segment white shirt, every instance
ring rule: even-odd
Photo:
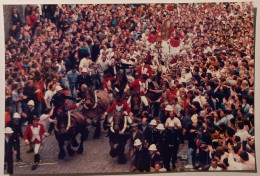
[[[241,141],[246,141],[246,137],[250,134],[245,130],[238,130],[235,134],[235,136],[239,136],[241,139]]]
[[[53,96],[56,92],[56,89],[55,91],[47,90],[45,93],[44,98],[49,106],[50,106],[50,103]]]
[[[43,124],[45,130],[49,129],[49,126],[50,122],[54,121],[48,117],[50,116],[47,114],[42,114],[40,117],[39,123]]]
[[[174,129],[178,129],[178,127],[182,127],[181,122],[177,117],[174,117],[172,120],[170,117],[166,120],[165,125],[165,127],[169,127],[169,125],[171,122],[176,123],[177,123],[177,126],[174,127]]]
[[[215,168],[214,168],[211,166],[210,165],[209,171],[222,171],[222,168],[218,167],[218,166]]]
[[[84,58],[80,61],[79,67],[82,68],[89,68],[90,64],[92,64],[92,60]]]

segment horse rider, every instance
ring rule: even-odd
[[[78,103],[68,106],[66,100],[66,99],[70,99],[71,100],[76,101],[76,99],[70,96],[66,96],[63,91],[63,88],[61,86],[57,86],[56,89],[56,94],[52,97],[50,105],[54,104],[55,107],[53,115],[52,114],[51,119],[53,119],[59,115],[61,110],[62,110],[63,107],[68,107],[69,109],[69,110],[77,108],[82,102],[84,100],[82,100]],[[51,123],[48,132],[51,133],[54,127],[53,123]]]
[[[132,88],[133,90],[133,92],[138,92],[145,107],[144,106],[144,110],[148,110],[148,101],[145,95],[147,93],[148,87],[148,75],[144,74],[145,75],[142,75],[141,79],[137,79],[133,82],[131,84],[127,85],[124,91],[125,93],[130,89],[128,88]],[[131,101],[131,97],[130,96],[127,102],[128,102],[128,105]]]
[[[33,144],[34,146],[34,161],[33,165],[31,169],[34,170],[37,168],[40,161],[39,149],[43,141],[43,135],[47,137],[47,136],[51,135],[45,131],[43,124],[38,123],[39,119],[40,118],[35,116],[32,124],[28,125],[24,133],[24,139],[27,145]]]
[[[104,78],[102,83],[103,85],[103,90],[107,92],[109,94],[110,100],[113,100],[113,88],[112,84],[113,86],[113,81],[117,80],[116,79],[114,75],[113,77],[110,73],[104,73]]]
[[[132,120],[129,115],[130,115],[131,110],[128,104],[126,103],[128,102],[119,96],[117,96],[116,100],[106,111],[102,117],[102,119],[105,119],[105,122],[103,123],[107,123],[107,115],[112,111],[122,112],[123,110],[123,114],[126,115],[128,123],[131,124],[132,124]],[[112,119],[112,118],[110,118],[109,120],[111,123]]]
[[[138,76],[147,75],[150,79],[152,76],[152,69],[150,65],[151,65],[151,60],[150,58],[146,58],[144,63],[146,64],[142,65],[141,65],[138,67],[136,72],[135,75]]]

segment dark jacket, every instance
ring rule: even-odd
[[[56,93],[52,98],[50,103],[51,105],[54,104],[55,108],[58,108],[64,105],[66,99],[67,99],[71,100],[76,101],[76,99],[70,96],[67,96],[63,93],[60,94]]]
[[[17,125],[14,121],[9,121],[11,122],[7,123],[6,127],[8,127],[12,128],[13,132],[14,131],[12,135],[13,138],[16,139],[20,137],[23,138],[23,135],[21,127],[22,124],[21,121],[18,121]]]
[[[5,156],[4,160],[7,161],[13,160],[13,150],[17,150],[17,144],[16,146],[15,141],[13,137],[12,136],[10,137],[9,138],[8,144],[5,137],[4,139],[5,141]]]
[[[36,108],[32,109],[33,110],[30,109],[29,108],[27,114],[26,112],[27,116],[28,124],[32,124],[34,117],[34,116],[38,116],[38,112]]]
[[[134,143],[134,142],[136,139],[140,139],[141,142],[144,143],[144,139],[143,132],[139,130],[137,130],[137,132],[134,138],[133,135],[133,130],[130,130],[130,144],[132,148]]]
[[[150,167],[154,167],[153,168],[155,167],[155,163],[159,161],[162,161],[161,157],[159,157],[161,156],[156,153],[153,154],[155,155],[150,155]]]
[[[79,75],[77,78],[76,82],[76,86],[75,84],[77,90],[79,90],[81,88],[82,84],[86,84],[88,87],[93,86],[93,83],[92,83],[90,75],[82,76],[84,75]]]
[[[150,129],[150,124],[147,124],[145,130],[144,129],[143,131],[142,124],[140,121],[138,124],[138,129],[143,132],[144,138],[144,140],[147,140],[149,131]]]
[[[150,168],[150,157],[148,149],[142,145],[140,149],[137,149],[136,147],[135,156],[134,163],[133,163],[140,172],[146,171],[149,172]]]
[[[149,128],[148,132],[147,130],[147,135],[145,141],[146,139],[148,143],[151,144],[157,144],[159,136],[159,133],[157,129],[156,128],[154,129]]]

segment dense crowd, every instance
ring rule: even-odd
[[[170,165],[175,169],[178,149],[188,142],[188,165],[184,168],[215,171],[220,170],[255,170],[254,109],[254,10],[252,2],[244,3],[237,3],[144,4],[54,5],[27,5],[23,13],[13,9],[11,20],[12,25],[5,43],[5,106],[5,125],[12,128],[16,140],[17,160],[21,160],[19,149],[20,138],[23,134],[20,129],[22,125],[32,124],[35,116],[39,117],[47,131],[54,108],[51,104],[51,100],[56,91],[62,90],[72,96],[75,103],[84,98],[84,87],[94,86],[95,90],[104,90],[109,93],[115,112],[123,102],[129,100],[123,107],[131,118],[128,120],[131,130],[132,171],[136,170],[149,172],[154,171],[171,170]],[[130,99],[122,99],[114,97],[113,90],[115,77],[120,70],[126,74],[128,83],[124,91],[136,92],[140,94],[145,111],[138,116],[134,116],[130,106]],[[155,103],[159,104],[159,108],[155,110],[149,103],[145,94],[150,91],[161,95]],[[112,108],[104,114],[104,119]]]

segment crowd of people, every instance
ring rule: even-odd
[[[179,148],[188,142],[188,164],[184,168],[214,171],[223,170],[255,170],[254,107],[254,10],[252,2],[231,3],[130,4],[46,5],[27,5],[24,12],[13,9],[11,20],[12,25],[5,43],[5,113],[6,139],[7,144],[13,132],[14,144],[7,147],[14,146],[17,161],[21,160],[19,148],[20,137],[24,137],[27,143],[28,130],[25,136],[21,130],[21,125],[37,124],[38,118],[42,119],[41,134],[48,136],[51,131],[48,124],[54,120],[51,118],[56,111],[51,101],[56,92],[63,91],[70,95],[73,102],[77,103],[84,99],[84,89],[91,86],[98,90],[104,90],[109,93],[112,107],[108,109],[103,117],[105,119],[111,110],[118,111],[123,107],[129,117],[128,122],[131,129],[131,137],[132,171],[137,170],[141,172],[158,171],[176,169],[176,161]],[[134,117],[130,105],[131,99],[119,98],[114,96],[114,81],[118,72],[126,73],[128,83],[123,91],[140,94],[143,106],[143,113]],[[159,108],[154,109],[146,95],[147,91],[159,94],[160,98],[153,103],[159,104]],[[5,158],[5,162],[10,163],[9,157],[14,153],[9,151],[9,155]],[[37,144],[42,142],[40,137],[35,135],[32,140],[38,139]],[[36,161],[40,160],[36,152]],[[12,169],[7,171],[12,174]]]

